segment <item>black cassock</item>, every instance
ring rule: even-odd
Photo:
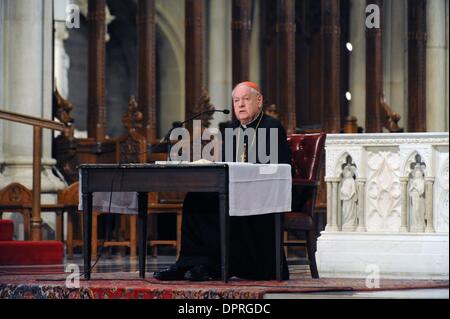
[[[229,270],[230,277],[235,276],[242,278],[256,280],[270,280],[276,278],[275,249],[275,214],[270,214],[250,216],[231,216],[229,226],[230,241]],[[191,192],[186,195],[183,206],[181,248],[180,255],[176,264],[181,268],[188,269],[193,266],[202,264],[207,266],[212,272],[220,273],[220,240],[219,217],[219,200],[218,193]],[[251,123],[246,127],[259,128],[266,128],[266,154],[269,154],[270,147],[269,128],[276,128],[278,132],[278,163],[291,164],[291,153],[286,136],[286,132],[279,121],[262,113]],[[247,151],[256,146],[257,155],[259,135],[254,138],[244,139]],[[281,277],[285,280],[289,279],[289,273],[285,256],[282,249],[283,272]],[[233,140],[233,161],[240,158],[236,153],[236,138]],[[237,128],[241,125],[236,121],[228,127]],[[258,156],[256,156],[256,163],[260,163]],[[241,127],[244,131],[247,128]]]

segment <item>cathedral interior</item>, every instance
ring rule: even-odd
[[[62,207],[78,210],[79,164],[152,163],[166,158],[166,148],[161,141],[174,124],[208,109],[229,109],[229,115],[218,112],[201,118],[204,127],[219,127],[233,119],[231,91],[238,82],[251,81],[260,84],[265,111],[277,117],[289,134],[324,132],[328,134],[415,133],[443,132],[447,134],[447,159],[449,122],[448,47],[449,2],[444,0],[25,0],[0,0],[0,112],[0,156],[0,189],[19,198],[17,211],[11,210],[11,203],[0,196],[1,218],[15,220],[14,239],[22,240],[58,239],[69,244],[66,254],[81,253],[79,218],[61,213]],[[177,254],[177,219],[184,194],[151,194],[149,204],[175,214],[160,214],[151,224],[152,254]],[[97,221],[99,241],[119,241],[120,253],[136,255],[130,237],[135,220],[125,215],[111,217],[99,212]],[[316,204],[317,232],[324,231],[327,221],[327,190],[323,160]],[[305,239],[285,235],[285,239]]]

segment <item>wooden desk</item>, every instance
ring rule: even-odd
[[[138,243],[139,265],[139,276],[145,279],[145,274],[147,243],[147,218],[148,192],[172,191],[177,192],[219,192],[220,218],[221,265],[222,281],[228,282],[229,233],[229,195],[228,164],[192,165],[128,164],[84,164],[79,166],[83,209],[84,237],[84,264],[85,278],[90,280],[91,252],[92,206],[93,192],[138,192]],[[276,237],[276,246],[277,280],[281,280],[281,254],[282,244],[281,217],[282,213],[276,213],[275,217]]]

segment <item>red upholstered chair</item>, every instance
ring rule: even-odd
[[[311,134],[293,134],[287,137],[292,153],[293,180],[292,191],[292,212],[286,213],[284,217],[284,227],[285,231],[306,231],[306,246],[309,259],[311,274],[313,278],[319,278],[315,257],[316,245],[316,238],[314,220],[313,216],[319,182],[319,176],[321,157],[324,151],[324,146],[326,135],[325,133],[315,133]],[[286,246],[297,244],[296,242],[285,241]]]

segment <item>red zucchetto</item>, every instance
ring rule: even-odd
[[[256,90],[259,94],[260,92],[259,86],[255,83],[250,81],[245,81],[240,83],[239,82],[238,86],[241,85],[245,85]]]

